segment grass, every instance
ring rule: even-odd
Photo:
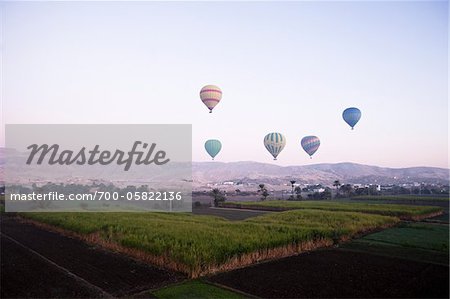
[[[341,245],[342,248],[402,258],[418,261],[436,263],[448,265],[449,261],[449,225],[417,223],[403,223],[398,226],[365,236],[365,237]]]
[[[442,212],[442,209],[438,207],[426,206],[415,206],[407,205],[362,203],[327,201],[290,201],[274,200],[272,201],[244,202],[226,202],[221,205],[224,207],[234,207],[241,208],[282,210],[307,209],[337,211],[358,212],[375,214],[399,217],[409,219],[419,218],[422,216],[427,216],[436,213]]]
[[[193,280],[180,284],[163,288],[158,290],[152,293],[158,298],[163,299],[191,299],[204,299],[208,298],[223,299],[232,299],[245,298],[244,296],[197,280]]]
[[[395,224],[399,221],[398,218],[370,214],[316,210],[294,210],[278,213],[271,213],[241,221],[231,222],[219,217],[174,213],[22,213],[23,216],[73,232],[89,241],[93,241],[114,249],[131,249],[126,252],[162,266],[186,273],[192,277],[248,265],[260,260],[290,255],[302,251],[332,244],[338,240],[344,240],[363,232]],[[121,248],[116,248],[112,244]]]
[[[370,196],[356,196],[349,199],[354,200],[364,200],[385,201],[431,201],[448,202],[449,200],[449,196],[436,196],[428,195],[430,196],[410,195],[391,195],[377,196],[374,195]]]
[[[391,229],[369,235],[361,240],[381,242],[392,244],[404,247],[411,247],[444,252],[448,252],[449,248],[449,226],[447,225],[426,224],[420,223],[407,223]]]

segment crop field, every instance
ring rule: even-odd
[[[273,200],[271,201],[245,202],[228,202],[222,203],[221,207],[255,209],[280,211],[287,210],[297,210],[306,209],[321,210],[336,211],[357,212],[375,214],[398,217],[402,219],[410,219],[415,220],[440,214],[444,211],[439,207],[427,206],[417,206],[390,204],[388,205],[384,204],[362,203],[327,201],[289,201]]]
[[[192,298],[199,299],[204,298],[227,299],[240,299],[247,298],[242,295],[220,288],[213,286],[213,285],[196,280],[194,280],[163,288],[154,292],[154,297],[161,299],[172,299],[183,298],[187,299]]]
[[[373,195],[369,196],[357,196],[350,198],[353,200],[364,200],[385,201],[413,201],[411,202],[418,201],[432,201],[449,202],[449,196],[435,196],[427,195],[429,196],[411,195],[390,195],[378,196]]]
[[[267,213],[272,213],[269,211],[243,210],[230,209],[214,208],[198,208],[194,207],[191,212],[195,215],[204,215],[220,217],[224,218],[231,221],[243,220],[254,217],[266,214]]]
[[[287,256],[319,247],[328,246],[340,240],[345,240],[361,233],[396,224],[400,220],[395,217],[358,213],[303,209],[268,214],[240,221],[229,221],[219,217],[186,214],[146,213],[23,213],[22,216],[71,232],[84,240],[123,252],[149,262],[196,277],[210,273],[241,267],[262,260]]]
[[[376,242],[381,242],[404,247],[419,248],[425,250],[440,251],[438,252],[448,253],[449,247],[449,229],[448,225],[425,224],[421,223],[404,223],[394,228],[369,235],[361,239],[361,241]]]
[[[341,244],[340,247],[347,249],[403,258],[421,262],[439,264],[448,266],[449,260],[449,226],[445,224],[425,223],[402,223],[399,225],[382,231],[367,235],[362,238],[354,240],[349,243]]]
[[[381,232],[374,233],[357,240],[357,242],[363,242],[375,244],[380,244],[382,243],[390,245],[400,246],[404,248],[415,248],[425,250],[445,253],[448,257],[449,243],[449,226],[447,225],[427,223],[402,223],[400,225]]]

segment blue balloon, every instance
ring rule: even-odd
[[[205,148],[208,153],[212,158],[213,161],[214,159],[214,158],[220,151],[222,147],[221,142],[218,140],[214,139],[210,139],[205,142]]]
[[[343,118],[347,124],[351,126],[351,127],[353,131],[354,126],[357,124],[361,117],[361,112],[358,108],[352,107],[344,110],[343,115],[342,113]]]

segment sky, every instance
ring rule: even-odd
[[[119,124],[193,124],[193,161],[211,161],[204,149],[205,141],[212,138],[222,140],[222,149],[215,161],[254,161],[284,165],[349,162],[390,167],[430,166],[448,167],[448,1],[380,2],[307,2],[1,2],[2,125],[18,123]],[[216,84],[223,90],[223,99],[210,115],[198,96],[200,89],[207,84]],[[275,162],[263,146],[263,138],[269,132],[281,132],[287,139],[286,147]],[[311,160],[301,148],[300,139],[307,135],[317,135],[321,140],[321,146]],[[362,110],[362,118],[353,131],[342,119],[342,110],[354,106]],[[4,146],[4,130],[1,131],[0,146]]]

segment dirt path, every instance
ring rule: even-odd
[[[448,286],[449,268],[445,266],[422,263],[401,259],[347,251],[340,249],[326,249],[303,254],[271,262],[264,263],[218,275],[208,278],[211,281],[264,298],[393,298],[448,298],[449,294]]]
[[[183,276],[142,263],[118,254],[113,253],[88,245],[81,241],[43,230],[32,225],[22,223],[15,218],[2,215],[1,226],[1,283],[1,298],[18,297],[90,297],[125,296],[156,288],[184,279]]]

